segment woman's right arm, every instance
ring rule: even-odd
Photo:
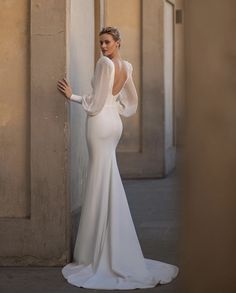
[[[93,90],[91,94],[78,95],[71,93],[68,99],[72,101],[80,103],[83,107],[86,112],[90,115],[95,115],[99,113],[102,109],[105,103],[107,96],[112,92],[112,88],[113,76],[114,75],[112,61],[107,59],[109,58],[102,55],[97,62],[94,75],[94,83]]]
[[[94,83],[93,90],[91,94],[86,94],[81,96],[73,94],[72,93],[71,100],[73,101],[81,103],[85,111],[90,115],[95,115],[99,113],[102,109],[105,103],[107,97],[110,93],[112,90],[112,86],[113,76],[112,78],[113,71],[113,67],[111,63],[112,61],[108,60],[108,57],[102,56],[98,61],[96,65],[94,77]]]

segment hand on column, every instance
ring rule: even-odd
[[[59,80],[58,79],[57,86],[58,90],[59,90],[63,93],[66,98],[70,100],[71,94],[72,96],[72,90],[68,82],[64,77],[63,79]]]

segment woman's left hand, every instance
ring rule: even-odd
[[[57,85],[58,90],[59,90],[64,94],[67,99],[71,99],[70,98],[72,94],[72,90],[69,84],[65,78],[64,78],[60,80],[58,80]]]

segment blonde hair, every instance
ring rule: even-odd
[[[99,36],[103,34],[110,34],[113,38],[116,41],[121,40],[120,33],[119,31],[116,27],[108,26],[107,27],[103,27],[99,34]],[[120,42],[119,44],[119,49],[120,47]]]

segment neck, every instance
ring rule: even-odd
[[[114,59],[121,59],[121,56],[119,50],[116,50],[116,51],[109,55],[108,57],[113,60]]]

